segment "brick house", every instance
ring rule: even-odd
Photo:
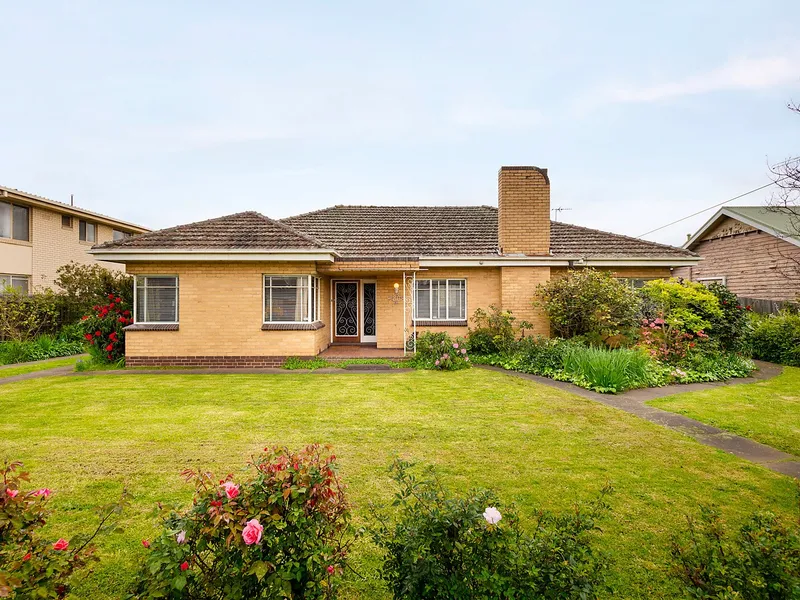
[[[499,172],[498,206],[422,207],[337,206],[277,221],[250,211],[98,245],[91,251],[98,259],[124,263],[136,277],[135,323],[126,329],[126,356],[128,365],[269,366],[280,364],[288,356],[313,356],[336,344],[370,345],[378,349],[404,349],[415,332],[445,330],[454,335],[466,335],[469,317],[477,309],[497,305],[534,324],[536,333],[549,334],[548,319],[531,305],[536,286],[575,267],[588,266],[613,270],[617,277],[639,280],[668,277],[675,267],[697,264],[699,257],[687,250],[581,227],[550,221],[550,181],[546,170],[535,167],[502,167]]]
[[[0,187],[0,291],[11,286],[27,294],[37,287],[54,287],[58,267],[71,262],[90,264],[98,262],[88,251],[98,243],[120,239],[136,234],[147,232],[146,228],[45,198],[10,188]],[[122,263],[100,262],[105,268],[123,270],[126,266]]]
[[[715,281],[725,284],[733,292],[746,298],[776,301],[796,301],[800,294],[800,219],[793,213],[785,209],[761,206],[736,206],[722,208],[686,241],[684,248],[698,254],[703,258],[702,262],[677,268],[675,274],[690,280],[709,283]]]

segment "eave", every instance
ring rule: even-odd
[[[145,262],[204,262],[208,261],[233,262],[333,262],[338,254],[333,250],[325,249],[269,249],[172,249],[126,248],[98,248],[90,249],[89,253],[99,260],[122,263]]]

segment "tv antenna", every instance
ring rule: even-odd
[[[554,213],[554,220],[558,222],[559,220],[560,213],[563,211],[569,211],[573,209],[566,207],[558,207],[550,210]]]

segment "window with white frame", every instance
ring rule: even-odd
[[[30,211],[29,207],[10,203],[4,201],[0,201],[0,237],[5,238],[22,241],[30,241]]]
[[[264,275],[264,323],[310,323],[320,319],[320,291],[319,278],[309,275]]]
[[[30,287],[30,276],[24,275],[0,274],[0,294],[7,293],[11,290],[15,291],[21,294],[28,295]]]
[[[179,317],[179,292],[178,277],[161,275],[148,276],[138,275],[136,279],[134,302],[135,323],[166,323],[177,324]]]
[[[466,279],[417,279],[415,283],[414,298],[414,318],[418,320],[466,320]]]

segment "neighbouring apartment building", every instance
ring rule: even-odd
[[[125,270],[125,264],[97,260],[88,252],[95,244],[124,239],[132,235],[148,232],[147,228],[78,208],[69,204],[59,202],[10,188],[0,186],[0,290],[12,287],[24,293],[30,293],[37,288],[53,287],[59,266],[73,262],[85,264],[96,263],[110,269]]]

